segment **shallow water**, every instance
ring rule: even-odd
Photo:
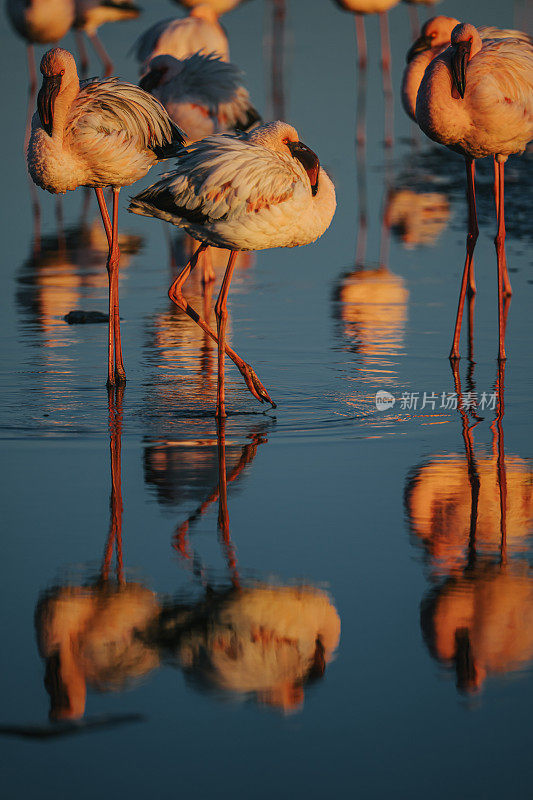
[[[2,83],[9,108],[1,133],[5,153],[2,286],[3,502],[6,519],[1,575],[3,648],[1,652],[3,780],[10,797],[92,797],[97,793],[257,797],[344,794],[354,786],[364,798],[447,796],[529,798],[533,640],[531,373],[531,157],[510,160],[506,168],[507,252],[514,293],[508,314],[506,368],[497,368],[496,268],[490,162],[478,165],[480,235],[476,251],[478,290],[470,361],[465,327],[461,361],[454,375],[447,358],[464,255],[464,168],[460,158],[432,148],[420,136],[415,147],[397,97],[409,31],[406,9],[391,11],[396,140],[391,158],[384,157],[377,21],[370,18],[366,156],[356,174],[354,37],[352,19],[328,2],[289,0],[285,70],[286,114],[337,184],[338,209],[328,233],[314,246],[240,256],[229,295],[231,345],[252,364],[278,406],[271,411],[252,399],[233,365],[227,369],[227,420],[222,431],[215,424],[216,352],[191,321],[172,308],[166,293],[172,274],[167,237],[160,222],[127,215],[127,189],[121,202],[121,312],[127,388],[109,398],[105,388],[106,324],[69,325],[62,319],[70,310],[106,311],[105,245],[94,199],[87,208],[81,190],[63,199],[59,221],[53,199],[41,192],[41,247],[37,247],[21,149],[26,96],[23,47],[5,26],[0,34],[9,75]],[[245,69],[254,103],[270,114],[269,7],[255,0],[225,18],[233,59]],[[137,21],[102,29],[119,74],[134,80],[135,67],[125,54],[136,33],[175,10],[159,0]],[[524,5],[447,1],[438,11],[480,23],[518,27]],[[65,685],[78,720],[47,721],[64,710]],[[189,301],[202,309],[202,287],[191,278]],[[391,393],[395,404],[378,411],[376,392]],[[178,236],[172,244],[179,264],[186,246]]]

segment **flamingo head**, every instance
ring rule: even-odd
[[[139,81],[139,85],[144,91],[151,92],[165,83],[175,78],[181,70],[182,62],[167,53],[153,57],[148,63],[145,71]]]
[[[452,30],[451,41],[452,48],[451,67],[453,83],[461,98],[464,98],[466,87],[466,72],[469,61],[481,50],[482,45],[481,38],[476,28],[470,24],[459,24]]]
[[[43,55],[40,66],[40,70],[43,76],[43,82],[37,98],[37,107],[42,126],[48,135],[52,137],[55,100],[62,89],[71,84],[75,84],[77,92],[79,88],[79,83],[75,61],[72,55],[69,51],[59,48],[53,48]]]
[[[296,129],[281,120],[256,127],[249,135],[249,141],[256,142],[272,150],[292,157],[300,162],[308,176],[311,186],[311,191],[313,196],[317,195],[320,169],[320,163],[317,155],[306,145],[300,141]]]
[[[449,44],[452,31],[461,22],[454,18],[440,15],[432,18],[426,21],[422,28],[420,36],[415,41],[407,53],[406,58],[408,64],[417,54],[436,47],[441,47]]]

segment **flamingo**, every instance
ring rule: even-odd
[[[529,42],[517,39],[487,40],[483,42],[477,29],[471,24],[460,24],[452,30],[451,47],[431,62],[425,72],[417,95],[416,119],[423,132],[432,139],[463,155],[466,161],[469,226],[466,257],[450,359],[458,360],[462,315],[477,233],[474,178],[474,158],[490,156],[495,157],[495,196],[497,207],[498,229],[495,241],[498,265],[499,360],[505,360],[504,294],[511,294],[505,259],[504,184],[504,164],[510,154],[522,154],[533,135],[533,47]]]
[[[355,17],[359,69],[363,74],[362,79],[366,75],[367,49],[364,19],[365,14],[379,14],[381,41],[381,61],[385,99],[385,146],[392,146],[393,131],[392,87],[390,70],[391,66],[391,58],[389,32],[387,13],[389,9],[398,4],[399,0],[334,0],[338,6],[347,11],[354,13]],[[357,138],[364,138],[362,131]]]
[[[163,20],[152,26],[137,39],[132,48],[132,52],[140,65],[141,73],[145,71],[150,60],[159,55],[169,54],[182,61],[195,53],[200,53],[217,55],[224,61],[229,61],[229,44],[225,33],[218,21],[217,15],[211,7],[206,5],[202,5],[192,9],[187,17],[178,19],[172,18]]]
[[[411,119],[416,121],[416,102],[418,90],[427,67],[433,59],[445,51],[450,45],[452,31],[461,22],[456,18],[438,15],[426,21],[421,31],[420,36],[416,39],[406,55],[407,64],[403,75],[401,95],[403,108]],[[482,40],[503,39],[518,39],[531,43],[531,38],[526,34],[518,30],[510,29],[501,29],[491,26],[479,26],[478,31]]]
[[[217,417],[225,417],[224,354],[228,354],[239,368],[251,392],[258,400],[273,403],[254,372],[225,345],[225,330],[228,316],[227,301],[237,251],[299,246],[315,242],[330,225],[336,206],[334,187],[314,152],[299,140],[298,132],[285,122],[277,121],[263,125],[240,137],[221,135],[206,138],[190,146],[179,160],[176,170],[132,199],[129,210],[135,213],[159,218],[184,228],[192,237],[201,241],[201,245],[169,289],[169,298],[215,339],[215,334],[190,306],[182,295],[181,288],[197,262],[199,254],[209,245],[231,249],[230,256],[215,309],[218,335],[218,368]]]
[[[139,82],[140,87],[151,92],[162,104],[171,118],[185,134],[188,144],[214,133],[247,130],[260,121],[260,116],[251,103],[248,91],[243,85],[243,74],[235,65],[221,61],[218,57],[197,53],[180,61],[170,55],[158,55],[148,63],[147,70]],[[211,256],[211,248],[202,253],[203,279],[204,286],[215,279]]]
[[[185,134],[188,144],[215,133],[247,130],[261,119],[251,102],[248,91],[243,85],[243,73],[233,64],[224,62],[218,57],[197,53],[180,61],[171,55],[159,55],[151,59],[139,83],[141,88],[152,93],[162,104],[171,118]]]
[[[30,81],[29,90],[31,95],[35,92],[37,83],[34,49],[34,43],[47,44],[59,41],[70,29],[74,21],[75,12],[74,0],[7,0],[6,9],[11,22],[18,34],[27,41],[28,62]]]
[[[81,62],[81,71],[85,76],[88,66],[88,58],[82,35],[83,31],[92,43],[104,67],[104,77],[110,76],[113,70],[113,64],[107,52],[97,34],[97,29],[105,23],[137,18],[142,10],[130,0],[75,0],[76,14],[74,29]]]
[[[428,7],[438,4],[442,0],[403,0],[408,6],[408,11],[412,34],[414,38],[418,37],[420,28],[418,8],[421,5]]]
[[[109,245],[107,266],[109,281],[108,384],[123,383],[126,379],[121,352],[118,286],[119,252],[118,241],[118,198],[121,186],[129,185],[145,175],[154,164],[175,154],[183,141],[183,136],[157,100],[138,87],[115,78],[87,81],[80,85],[73,55],[65,50],[56,47],[45,54],[40,62],[43,82],[38,98],[38,110],[32,121],[32,130],[27,157],[29,173],[36,184],[54,194],[74,190],[79,186],[88,186],[95,189]],[[113,219],[111,223],[102,188],[111,186],[113,193]]]

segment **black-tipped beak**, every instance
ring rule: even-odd
[[[406,62],[408,63],[418,54],[432,48],[432,40],[429,36],[421,35],[415,41],[411,47],[408,51],[406,55]]]
[[[315,196],[318,190],[318,183],[320,167],[320,163],[318,157],[311,149],[301,142],[288,142],[287,144],[292,156],[301,162],[310,180],[312,195]]]
[[[161,82],[163,74],[161,70],[151,70],[144,75],[143,75],[139,81],[139,87],[145,91],[150,92],[158,86]]]
[[[452,69],[452,80],[461,98],[464,98],[466,87],[466,70],[470,57],[471,41],[460,42],[454,46],[454,50],[451,61]]]
[[[48,135],[52,136],[54,112],[54,103],[61,86],[62,74],[50,76],[43,76],[43,82],[37,98],[37,107],[42,126]]]

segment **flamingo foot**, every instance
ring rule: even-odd
[[[266,402],[270,403],[274,410],[277,406],[270,397],[266,389],[251,366],[245,362],[242,362],[242,365],[237,365],[242,375],[249,390],[261,403]]]

